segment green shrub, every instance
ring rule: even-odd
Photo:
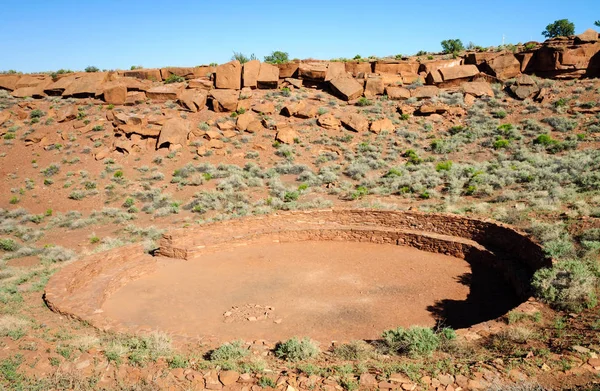
[[[494,141],[493,146],[494,149],[504,149],[509,147],[510,145],[510,140],[509,140],[502,138],[498,138],[498,139]]]
[[[418,157],[417,153],[414,150],[410,149],[406,151],[405,151],[403,155],[402,156],[406,158],[408,158],[408,163],[416,165],[420,164],[422,161],[422,159]]]
[[[269,55],[264,57],[264,62],[274,64],[281,64],[289,62],[289,56],[287,52],[279,51],[274,51]]]
[[[534,275],[532,283],[536,296],[545,302],[558,309],[572,311],[579,311],[585,308],[591,308],[597,304],[596,292],[598,281],[598,271],[593,269],[589,264],[580,260],[566,260],[558,262],[550,268],[544,268],[537,271]]]
[[[249,57],[244,54],[240,52],[235,52],[234,50],[234,53],[231,59],[232,60],[236,60],[240,62],[242,64],[244,64],[252,60],[256,60],[257,59],[255,55],[253,54],[249,55],[251,56]]]
[[[449,39],[447,40],[443,40],[441,43],[444,53],[449,54],[460,52],[465,50],[462,41],[459,39]]]
[[[37,109],[33,109],[30,114],[30,118],[33,119],[37,118],[38,119],[44,116],[46,114],[41,110]]]
[[[85,72],[91,73],[95,72],[99,72],[99,68],[98,68],[94,66],[89,66],[85,68]]]
[[[452,167],[453,163],[452,161],[445,161],[443,162],[437,163],[436,167],[436,171],[438,172],[445,171],[450,171]]]
[[[276,386],[276,382],[270,377],[266,376],[262,376],[258,381],[257,383],[260,387],[265,388],[275,388]]]
[[[248,349],[244,345],[243,341],[235,341],[230,343],[226,343],[211,352],[210,357],[210,361],[219,361],[238,360],[248,355],[249,353]]]
[[[316,357],[319,353],[319,349],[315,342],[306,337],[301,340],[295,337],[294,337],[284,342],[280,342],[275,349],[275,356],[281,359],[294,362],[308,359]]]
[[[17,243],[14,240],[6,238],[0,238],[0,250],[8,252],[12,252],[17,250],[19,247]]]
[[[164,82],[166,84],[177,83],[184,82],[185,80],[185,78],[177,75],[175,74],[170,74]]]
[[[435,333],[433,329],[419,326],[412,326],[407,329],[400,327],[384,331],[382,336],[385,343],[390,351],[402,354],[406,354],[412,357],[430,356],[439,346],[441,342],[440,336]]]
[[[360,97],[362,98],[359,98],[356,104],[362,107],[371,105],[372,103],[370,100],[365,97]]]
[[[562,36],[567,36],[574,35],[575,29],[575,25],[567,19],[561,19],[547,25],[545,30],[541,33],[544,37],[548,38],[552,38]]]

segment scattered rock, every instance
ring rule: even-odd
[[[342,76],[337,78],[330,81],[330,84],[335,92],[343,99],[347,101],[356,99],[363,94],[363,89],[362,85],[353,78]]]
[[[369,130],[369,120],[360,114],[353,113],[345,115],[341,118],[341,122],[344,126],[350,130],[357,132],[365,132]]]
[[[166,120],[161,130],[158,141],[158,148],[162,147],[166,144],[176,145],[180,145],[182,146],[186,144],[188,135],[190,131],[189,127],[189,123],[185,120],[181,118],[176,117]]]
[[[385,118],[378,120],[371,123],[370,127],[370,131],[376,134],[378,134],[383,131],[393,132],[395,128],[392,122],[389,118]]]
[[[290,127],[285,127],[277,131],[276,138],[277,141],[287,144],[294,144],[296,138],[297,140],[298,136],[298,133]]]
[[[231,89],[213,89],[210,93],[212,100],[212,107],[215,112],[219,112],[236,111],[237,109],[239,95],[239,91]]]
[[[399,87],[387,86],[385,92],[389,99],[394,100],[402,100],[409,99],[411,96],[410,90],[407,89],[403,87]]]
[[[317,120],[317,124],[322,127],[326,129],[332,130],[336,130],[340,129],[341,125],[341,121],[334,116],[333,114],[327,113],[326,114],[319,116]]]

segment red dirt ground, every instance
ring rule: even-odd
[[[321,341],[378,338],[384,329],[400,326],[418,325],[433,326],[436,321],[426,308],[443,299],[465,300],[470,288],[458,282],[460,276],[471,273],[469,264],[461,259],[400,246],[349,242],[293,242],[285,243],[253,244],[203,256],[189,261],[164,259],[161,270],[126,285],[109,298],[103,308],[107,316],[133,328],[148,327],[191,337],[217,337],[222,340],[239,339],[281,339],[306,335]]]

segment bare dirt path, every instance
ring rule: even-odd
[[[470,288],[459,282],[470,270],[469,264],[461,259],[400,246],[349,242],[310,242],[276,243],[257,243],[199,257],[189,261],[165,259],[159,271],[126,285],[107,300],[103,308],[107,316],[133,328],[147,326],[182,335],[203,337],[216,336],[221,340],[238,339],[264,339],[273,340],[306,335],[321,341],[377,338],[385,328],[414,325],[434,326],[435,320],[427,308],[442,299],[465,300]]]

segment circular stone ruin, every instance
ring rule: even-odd
[[[134,333],[158,330],[177,336],[220,342],[239,338],[281,340],[296,336],[307,336],[322,341],[378,338],[385,329],[411,325],[434,326],[438,323],[461,330],[496,319],[530,299],[530,278],[537,269],[550,264],[540,246],[521,233],[505,225],[453,215],[390,211],[340,209],[296,212],[245,218],[175,230],[164,235],[153,255],[145,253],[141,245],[131,245],[92,255],[66,266],[52,277],[46,289],[45,300],[52,310],[87,322],[103,330]]]

